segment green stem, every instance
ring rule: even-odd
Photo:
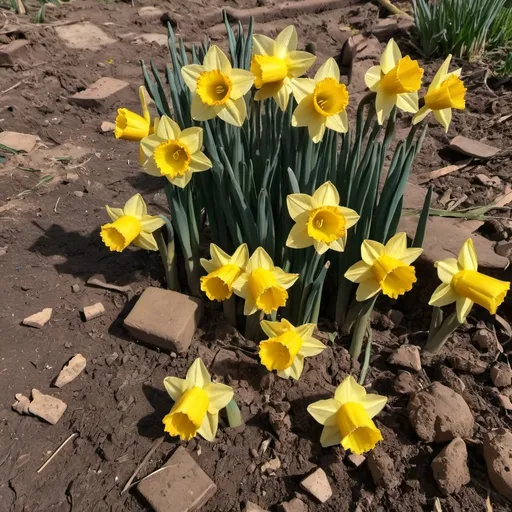
[[[261,339],[261,330],[260,323],[262,316],[261,312],[259,311],[251,315],[247,316],[246,320],[245,337],[247,339],[257,342]]]
[[[369,366],[371,353],[372,339],[372,329],[368,324],[367,329],[367,335],[368,337],[365,349],[364,360],[363,365],[361,369],[359,380],[359,385],[364,385],[364,383]]]
[[[232,326],[236,327],[236,298],[234,294],[231,298],[223,301],[223,312],[226,319]]]
[[[453,312],[442,324],[432,336],[431,334],[424,349],[431,353],[436,354],[442,348],[448,339],[453,333],[453,332],[463,324],[458,321],[456,312]]]
[[[350,355],[353,360],[358,360],[361,353],[365,334],[368,327],[370,318],[377,296],[364,302],[355,325],[350,348]]]
[[[439,329],[442,324],[444,315],[442,309],[439,307],[434,307],[433,309],[430,326],[429,331],[429,339],[435,335]]]
[[[166,244],[161,230],[157,230],[154,234],[158,247],[164,268],[165,272],[167,289],[175,291],[180,291],[179,283],[177,275],[177,268],[174,247],[174,240],[170,240],[169,245]]]

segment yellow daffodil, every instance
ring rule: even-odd
[[[251,256],[244,271],[233,285],[235,294],[245,299],[244,314],[249,315],[261,310],[266,314],[285,306],[288,298],[288,293],[286,290],[292,286],[298,278],[299,274],[290,274],[285,272],[280,268],[275,266],[271,258],[268,254],[262,247],[258,247]]]
[[[208,272],[207,276],[201,277],[201,290],[206,293],[207,297],[211,300],[222,301],[231,298],[233,291],[233,284],[245,269],[249,259],[248,247],[245,243],[239,246],[231,257],[216,245],[212,243],[210,249],[211,260],[207,260],[203,258],[200,261],[204,269]]]
[[[202,360],[198,358],[192,364],[187,372],[185,380],[175,377],[165,377],[164,384],[166,390],[175,403],[170,412],[163,418],[164,430],[172,436],[179,436],[181,441],[187,441],[191,439],[198,433],[206,440],[213,441],[217,432],[219,411],[227,405],[233,399],[233,391],[231,387],[220,383],[212,383],[211,378]]]
[[[441,307],[455,302],[458,322],[464,323],[471,309],[475,303],[488,310],[490,314],[495,314],[498,308],[504,300],[506,295],[510,288],[510,283],[496,279],[478,272],[478,260],[472,239],[467,239],[458,255],[458,259],[450,258],[436,262],[438,276],[442,283],[434,292],[429,302],[431,306]]]
[[[292,126],[307,126],[310,137],[316,143],[321,141],[327,128],[343,134],[348,131],[348,118],[346,110],[349,100],[349,96],[346,86],[340,83],[340,72],[338,66],[333,58],[329,58],[320,68],[315,75],[314,79],[304,78],[299,78],[293,81],[292,85],[294,96],[298,104],[293,114],[292,121]]]
[[[353,453],[361,454],[374,448],[383,438],[381,433],[372,420],[386,405],[387,398],[376,394],[367,394],[365,388],[357,383],[352,376],[347,376],[337,388],[333,399],[321,400],[308,406],[308,411],[315,420],[324,426],[320,440],[322,447],[327,447],[341,444],[345,450],[350,449]]]
[[[270,371],[277,370],[277,374],[281,377],[286,379],[291,378],[298,380],[303,370],[304,358],[317,355],[326,348],[324,344],[312,336],[316,324],[306,324],[295,327],[285,319],[283,319],[279,322],[263,321],[259,324],[269,339],[259,343],[259,354],[262,364]]]
[[[339,206],[340,199],[338,191],[333,184],[329,181],[319,187],[312,196],[305,194],[291,194],[287,196],[287,204],[289,213],[295,223],[289,234],[286,245],[291,248],[300,249],[314,245],[315,250],[321,255],[329,249],[340,252],[344,251],[348,229],[357,223],[359,216],[354,210]]]
[[[123,139],[133,141],[139,141],[148,136],[151,132],[151,122],[149,110],[147,105],[146,94],[144,86],[140,86],[139,89],[139,96],[142,112],[142,116],[125,108],[118,109],[118,113],[115,124],[115,137],[118,139]]]
[[[206,54],[202,65],[193,64],[184,66],[181,71],[184,80],[192,93],[191,115],[194,120],[205,121],[217,116],[228,123],[240,127],[246,119],[246,105],[244,96],[252,86],[254,78],[250,72],[242,69],[233,69],[226,55],[216,46],[212,45]]]
[[[273,40],[265,35],[253,35],[253,55],[251,63],[251,71],[255,77],[254,85],[258,90],[255,96],[255,100],[262,100],[273,97],[282,111],[286,110],[292,89],[292,81],[306,72],[312,65],[317,57],[304,51],[297,51],[297,33],[294,26],[288,26]]]
[[[345,274],[346,279],[359,284],[356,294],[356,301],[363,301],[374,296],[381,291],[386,295],[394,299],[412,289],[413,284],[417,281],[414,267],[410,265],[422,254],[422,248],[407,248],[407,238],[405,233],[399,233],[394,236],[384,245],[378,242],[370,240],[364,240],[361,246],[361,252],[362,260],[350,267]]]
[[[106,210],[112,222],[102,226],[100,235],[106,246],[112,251],[121,252],[131,244],[147,250],[159,250],[156,241],[152,233],[164,225],[164,221],[161,217],[148,215],[146,205],[141,195],[137,194],[128,200],[123,208],[112,208],[107,205]]]
[[[198,127],[188,128],[182,131],[176,122],[166,116],[162,116],[157,126],[155,133],[143,139],[141,143],[141,147],[145,157],[143,165],[145,172],[154,176],[164,176],[174,185],[183,188],[189,183],[193,173],[207,170],[212,167],[211,161],[201,150],[203,143],[203,130]]]
[[[402,58],[399,48],[395,41],[391,39],[381,57],[380,66],[372,66],[365,75],[365,83],[371,91],[376,92],[376,109],[378,122],[382,124],[385,118],[387,118],[395,105],[400,109],[406,112],[414,113],[418,112],[418,92],[420,88],[424,70],[420,68],[417,61],[413,60],[408,56]]]
[[[453,55],[449,55],[440,67],[433,80],[424,99],[425,104],[416,114],[413,119],[413,124],[416,124],[422,120],[431,112],[433,112],[435,119],[444,127],[447,132],[452,119],[452,109],[464,110],[465,106],[465,99],[466,89],[462,80],[460,79],[461,69],[458,69],[452,72],[447,72]]]

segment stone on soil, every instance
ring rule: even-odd
[[[273,458],[275,459],[271,459],[262,465],[260,469],[261,473],[265,473],[266,472],[271,473],[277,471],[281,466],[281,462],[279,458]]]
[[[372,28],[372,34],[380,40],[386,42],[394,36],[398,29],[398,23],[397,19],[392,17],[388,17],[381,20]]]
[[[431,465],[433,472],[434,478],[442,492],[447,495],[458,492],[462,486],[467,484],[471,479],[467,462],[467,451],[465,443],[460,437],[456,437],[435,457]]]
[[[74,380],[86,367],[86,361],[85,357],[80,354],[75,355],[61,371],[58,376],[55,382],[55,386],[60,388]]]
[[[483,450],[484,458],[486,462],[489,479],[497,491],[508,499],[512,501],[512,433],[504,428],[500,428],[485,434],[483,440]]]
[[[16,39],[5,45],[0,45],[0,67],[12,67],[24,60],[27,60],[28,56],[26,45],[28,45],[30,41],[23,39]]]
[[[300,482],[300,486],[314,497],[321,503],[325,503],[332,495],[332,490],[326,474],[324,470],[318,467],[314,472]]]
[[[42,393],[36,389],[32,389],[32,400],[29,406],[29,412],[34,415],[40,417],[53,425],[57,423],[67,409],[67,405],[60,399]]]
[[[512,384],[512,371],[508,364],[498,362],[496,365],[491,368],[490,373],[491,379],[493,383],[496,387],[501,388],[509,386]]]
[[[104,108],[109,107],[115,102],[121,99],[129,86],[128,82],[109,77],[102,77],[83,91],[81,91],[68,98],[69,102],[77,105],[83,108]]]
[[[217,489],[216,485],[194,460],[184,448],[179,446],[165,465],[163,469],[145,478],[138,484],[137,489],[152,507],[155,512],[190,512],[200,510],[215,493]]]
[[[359,467],[361,465],[366,461],[366,457],[364,455],[360,454],[350,453],[347,457],[347,458],[355,467]]]
[[[269,512],[256,504],[249,501],[247,501],[244,510],[244,512]]]
[[[72,287],[72,292],[75,293],[79,293],[80,291],[80,286],[77,284],[73,284]]]
[[[151,44],[154,43],[158,44],[160,46],[168,46],[168,35],[160,33],[146,33],[142,34],[135,38],[133,42],[136,44],[147,43]]]
[[[512,402],[511,402],[509,397],[505,395],[499,394],[498,397],[501,406],[506,410],[512,410]]]
[[[115,123],[107,121],[103,121],[101,125],[100,126],[100,131],[103,133],[107,133],[112,132],[114,131],[116,127]]]
[[[420,383],[416,379],[412,374],[406,371],[399,371],[399,372],[394,382],[394,388],[396,392],[405,395],[409,395],[418,391],[421,387]]]
[[[400,483],[395,469],[393,460],[391,458],[381,447],[377,446],[368,456],[368,466],[375,484],[376,485],[389,489],[397,487]]]
[[[475,332],[472,338],[473,343],[477,345],[481,350],[488,350],[493,347],[496,343],[495,336],[492,332],[486,329],[480,329]]]
[[[138,13],[139,17],[148,18],[157,18],[161,17],[164,12],[164,11],[156,7],[152,6],[144,6],[146,7],[141,7],[138,11]]]
[[[483,373],[487,370],[487,363],[486,363],[480,359],[479,355],[464,349],[458,348],[455,352],[449,355],[447,359],[450,364],[454,369],[474,375],[479,375]]]
[[[284,502],[280,504],[280,510],[283,512],[308,512],[308,508],[306,504],[299,499],[298,498],[294,498],[294,499],[288,502]]]
[[[388,359],[389,363],[416,371],[421,371],[421,366],[420,353],[418,347],[414,345],[402,345],[392,353]]]
[[[124,325],[136,339],[167,351],[174,351],[178,353],[183,353],[187,351],[191,343],[193,336],[202,317],[203,311],[202,301],[193,297],[168,290],[152,287],[148,287],[143,293],[125,320]]]
[[[105,313],[105,309],[102,303],[100,302],[97,303],[93,305],[84,307],[83,309],[83,313],[86,321],[89,321],[93,319],[103,315]]]
[[[462,136],[456,136],[450,143],[450,148],[466,155],[486,159],[491,158],[501,151],[500,149]]]
[[[53,308],[44,308],[43,310],[30,316],[25,318],[22,322],[22,324],[28,326],[40,329],[51,319]]]
[[[409,421],[419,437],[428,442],[444,442],[452,440],[456,437],[467,438],[472,437],[474,425],[474,419],[469,407],[460,394],[438,382],[434,382],[430,387],[412,395],[408,405]]]
[[[455,373],[451,368],[445,366],[441,366],[439,374],[439,380],[445,385],[452,389],[457,393],[462,394],[466,387],[464,383]]]
[[[34,149],[40,138],[35,135],[27,134],[23,133],[8,131],[4,131],[0,133],[0,144],[5,145],[17,151],[29,153]]]
[[[24,415],[28,415],[29,411],[30,399],[22,394],[20,393],[15,394],[16,402],[12,405],[12,409],[19,413],[20,414]]]
[[[498,255],[511,259],[512,253],[512,241],[508,240],[503,240],[499,242],[498,242],[495,247],[495,251]]]
[[[75,49],[85,49],[93,51],[99,50],[104,46],[115,43],[116,41],[105,33],[102,29],[91,23],[87,22],[61,26],[55,26],[54,29],[59,37],[67,47]]]

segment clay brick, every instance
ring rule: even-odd
[[[23,319],[22,324],[28,326],[40,329],[51,319],[53,308],[44,308],[43,310],[30,316]]]
[[[37,142],[40,140],[38,136],[35,135],[9,131],[5,131],[0,134],[0,143],[9,147],[17,151],[22,151],[28,153],[32,151],[36,146]]]
[[[109,107],[123,96],[123,91],[125,93],[130,84],[124,81],[109,77],[102,77],[93,84],[89,86],[86,90],[76,93],[68,99],[69,102],[77,105],[83,108],[92,108]]]
[[[39,417],[54,425],[58,422],[68,407],[63,401],[55,397],[41,393],[38,389],[32,389],[32,401],[29,405],[29,412],[34,415]]]
[[[30,42],[23,39],[17,39],[5,45],[0,45],[0,67],[12,67],[21,60],[28,60],[28,54],[26,46]]]
[[[156,512],[189,512],[198,511],[215,493],[217,489],[215,484],[194,460],[184,448],[180,446],[174,453],[163,467],[165,468],[142,480],[138,485],[138,490]]]
[[[300,486],[316,498],[321,503],[325,503],[332,495],[332,490],[325,471],[321,468],[317,468],[315,471],[300,482]]]
[[[84,307],[83,310],[83,314],[86,321],[89,321],[93,319],[103,315],[105,313],[105,309],[102,303],[100,302],[97,303],[93,305]]]
[[[192,338],[203,315],[203,309],[202,300],[172,291],[153,287],[148,287],[143,293],[123,323],[128,330],[137,340],[160,348],[168,352],[174,351],[180,353],[186,352],[191,344]]]
[[[81,50],[97,51],[108,45],[115,43],[116,40],[107,35],[100,27],[88,22],[82,22],[69,25],[57,26],[54,29],[61,40],[70,48]]]

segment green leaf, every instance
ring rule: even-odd
[[[421,213],[416,230],[415,236],[411,247],[416,247],[421,248],[423,244],[429,213],[433,191],[433,186],[431,185],[428,190],[426,195]]]

